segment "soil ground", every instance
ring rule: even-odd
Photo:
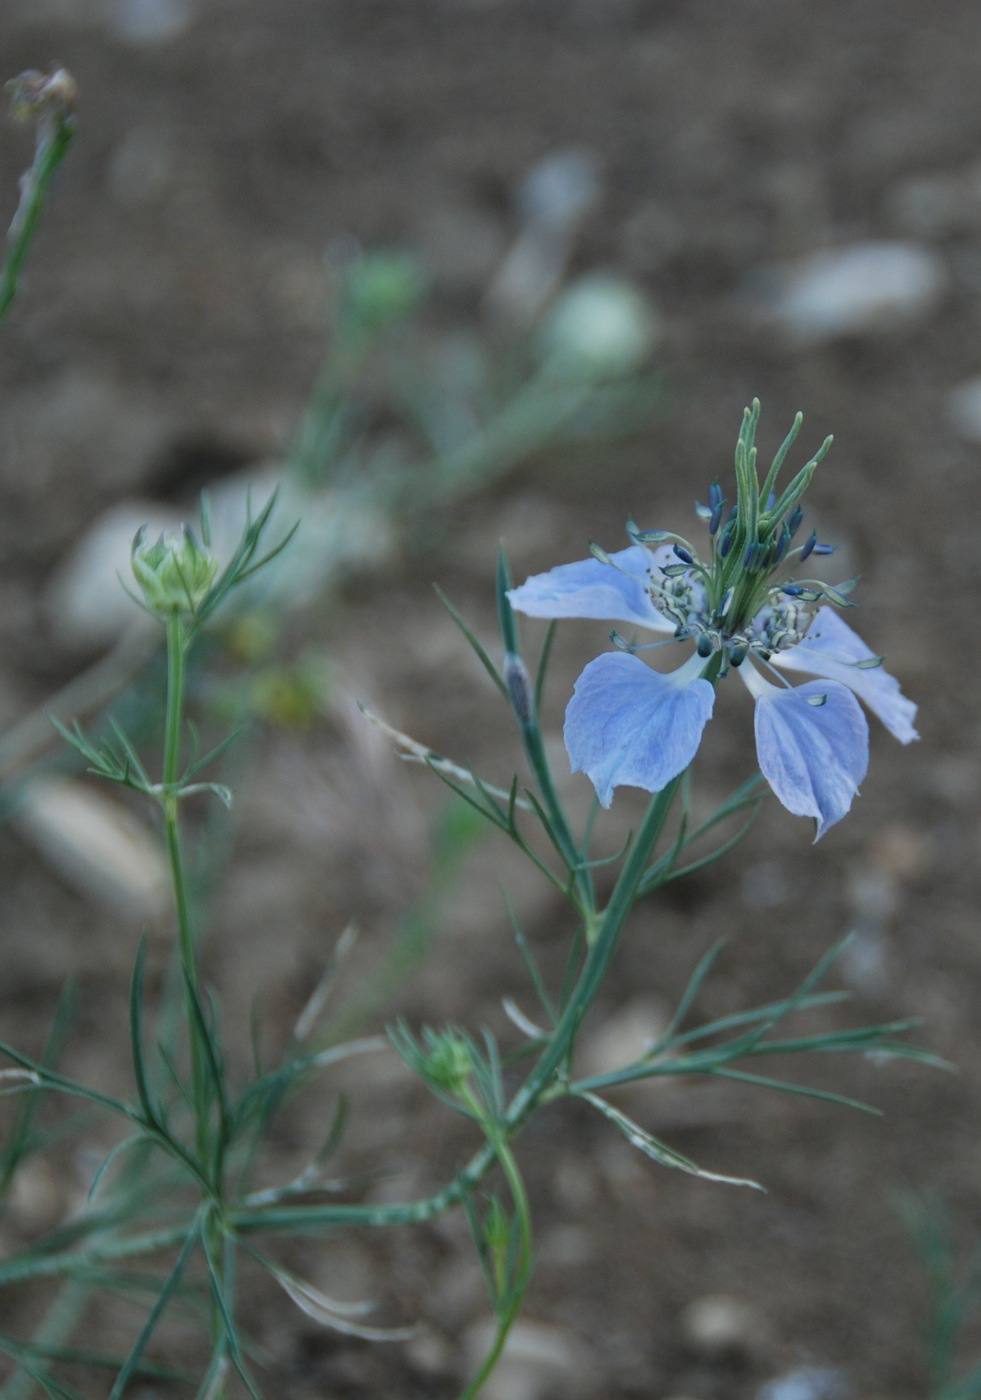
[[[692,499],[728,467],[743,404],[762,398],[764,453],[803,408],[807,451],[833,430],[837,442],[811,493],[820,526],[862,576],[860,629],[921,706],[921,743],[904,749],[873,723],[871,768],[855,810],[814,848],[808,826],[770,805],[740,850],[639,914],[597,1012],[597,1027],[658,1015],[716,937],[729,941],[699,1004],[706,1016],[784,995],[846,931],[858,937],[831,982],[854,993],[838,1024],[921,1016],[917,1038],[957,1064],[956,1073],[842,1057],[789,1067],[808,1083],[874,1103],[882,1118],[730,1086],[632,1095],[629,1111],[710,1170],[761,1179],[765,1196],[691,1180],[634,1157],[587,1113],[555,1107],[522,1140],[541,1250],[527,1314],[577,1340],[586,1395],[739,1400],[800,1365],[839,1368],[864,1400],[925,1396],[926,1280],[895,1203],[901,1191],[938,1192],[966,1258],[979,1241],[981,1093],[977,655],[979,451],[951,427],[947,396],[981,365],[981,10],[970,0],[821,0],[208,0],[169,8],[173,32],[152,42],[123,27],[127,6],[84,0],[7,0],[0,17],[3,74],[64,62],[81,88],[79,133],[33,251],[28,283],[6,329],[1,360],[0,721],[13,726],[94,658],[57,637],[43,604],[45,579],[99,511],[125,497],[186,500],[202,479],[285,451],[325,350],[323,252],[344,240],[413,251],[430,264],[440,325],[475,324],[485,287],[516,228],[511,193],[533,162],[569,147],[593,153],[603,190],[579,234],[571,271],[615,267],[639,281],[658,312],[665,387],[650,431],[534,461],[462,506],[377,572],[354,573],[340,600],[296,641],[329,653],[350,684],[401,727],[505,784],[517,760],[508,722],[430,591],[435,579],[491,637],[496,540],[507,534],[517,577],[581,556],[590,537],[616,549],[626,516],[686,530]],[[396,769],[339,713],[299,734],[275,727],[251,741],[227,875],[214,897],[208,969],[246,1046],[248,1006],[258,988],[276,1039],[286,1035],[341,928],[358,922],[365,968],[386,951],[404,907],[419,896],[430,822],[442,799],[425,773]],[[287,1397],[452,1396],[464,1369],[458,1341],[487,1311],[460,1222],[305,1248],[304,1267],[321,1288],[382,1296],[381,1321],[426,1320],[421,1342],[373,1347],[321,1333],[282,1297],[255,1295],[255,1331],[270,1355],[269,1393]],[[68,1051],[73,1074],[126,1092],[126,989],[140,918],[77,893],[14,825],[0,829],[3,1039],[37,1050],[65,975],[78,980],[78,1011]],[[894,329],[795,347],[747,313],[755,276],[777,260],[865,239],[914,239],[941,259],[949,289],[928,314]],[[558,967],[569,930],[561,907],[488,839],[442,914],[434,954],[391,1003],[416,1023],[453,1018],[506,1033],[499,1000],[525,986],[498,889],[502,864],[536,945]],[[423,1190],[470,1140],[403,1080],[353,1076],[352,1164],[401,1172],[387,1191]],[[708,799],[753,771],[749,702],[721,706],[695,775]],[[59,1219],[79,1189],[54,1172],[23,1191],[8,1235]],[[602,641],[603,628],[564,631],[549,694],[554,734],[575,673]],[[744,1306],[730,1345],[714,1351],[693,1337],[687,1307],[716,1294]],[[0,135],[0,181],[9,209],[29,150],[23,131]],[[284,1161],[318,1135],[298,1110],[280,1149]],[[329,1091],[308,1112],[331,1112]]]

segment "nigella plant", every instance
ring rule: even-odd
[[[706,525],[710,545],[703,556],[687,539],[666,530],[641,530],[628,522],[630,547],[611,555],[595,547],[591,558],[536,575],[508,594],[512,607],[534,617],[605,619],[664,633],[693,650],[677,670],[657,672],[636,654],[645,648],[612,633],[615,649],[592,660],[581,674],[566,713],[564,736],[573,771],[587,773],[604,808],[620,784],[658,792],[690,765],[713,710],[718,683],[736,673],[755,698],[755,738],[760,769],[779,800],[794,814],[815,818],[818,838],[848,811],[868,765],[868,727],[859,698],[903,744],[917,737],[913,724],[916,709],[877,657],[833,609],[854,607],[850,595],[857,580],[832,585],[803,575],[806,561],[834,552],[812,532],[798,544],[803,520],[802,498],[831,438],[778,494],[778,475],[801,424],[800,414],[760,485],[754,441],[760,406],[756,400],[745,412],[735,454],[736,493],[731,505],[717,480],[696,512]],[[792,686],[783,673],[806,673],[821,678]]]

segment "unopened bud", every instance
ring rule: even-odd
[[[131,563],[134,575],[142,590],[147,610],[159,615],[177,612],[196,612],[210,590],[218,570],[218,562],[214,555],[199,543],[189,526],[184,525],[180,531],[164,531],[152,545],[145,542],[145,527],[139,531],[133,541]]]
[[[535,720],[534,698],[530,677],[523,661],[518,655],[509,652],[505,657],[504,670],[504,678],[512,709],[522,729],[528,730],[534,726]]]
[[[433,1036],[429,1053],[425,1061],[425,1075],[434,1085],[448,1092],[458,1092],[465,1086],[472,1072],[472,1063],[469,1049],[465,1041],[453,1030],[447,1029]]]

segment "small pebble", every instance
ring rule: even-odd
[[[849,247],[812,254],[791,264],[771,270],[763,279],[763,290],[756,300],[759,317],[782,331],[789,342],[803,346],[832,341],[843,337],[881,333],[922,321],[937,308],[949,284],[945,267],[936,252],[913,242],[882,242],[857,243]]]
[[[555,1326],[529,1321],[519,1321],[512,1327],[501,1359],[482,1390],[482,1400],[540,1400],[559,1395],[568,1400],[594,1394],[592,1369],[581,1342],[569,1332]],[[467,1374],[472,1376],[488,1354],[495,1335],[495,1328],[490,1322],[482,1321],[469,1329],[464,1338]]]
[[[695,1300],[684,1309],[679,1319],[682,1336],[692,1350],[710,1359],[718,1359],[729,1355],[746,1353],[759,1334],[759,1323],[752,1307],[741,1299],[728,1295],[705,1295]]]
[[[111,12],[110,26],[118,35],[128,41],[139,44],[161,42],[175,38],[189,25],[194,16],[194,0],[117,0]]]
[[[962,382],[949,391],[946,401],[946,419],[958,437],[972,444],[981,444],[981,375]]]
[[[165,529],[178,529],[181,523],[179,513],[156,502],[133,500],[114,505],[98,517],[59,564],[43,592],[43,608],[56,641],[67,649],[95,649],[111,645],[125,632],[151,629],[156,625],[154,619],[138,606],[125,588],[138,592],[130,565],[133,538],[143,525],[152,539]]]
[[[618,1070],[640,1059],[652,1045],[662,1037],[669,1023],[670,1013],[665,1003],[656,997],[638,997],[630,1001],[589,1032],[584,1039],[577,1069],[583,1076],[594,1076]]]
[[[30,838],[58,872],[84,893],[145,920],[161,916],[169,901],[169,878],[157,839],[128,808],[82,780],[34,775],[21,788],[12,820],[22,834]]]
[[[764,1385],[758,1393],[757,1400],[846,1400],[853,1392],[853,1386],[847,1374],[837,1369],[820,1367],[808,1367],[791,1372]]]

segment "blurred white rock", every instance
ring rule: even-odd
[[[571,1333],[561,1328],[532,1321],[518,1321],[511,1329],[501,1358],[481,1392],[483,1400],[540,1400],[559,1395],[565,1400],[594,1395],[594,1369],[581,1341]],[[481,1321],[467,1330],[463,1343],[468,1375],[472,1376],[483,1361],[493,1344],[495,1329],[491,1322]]]
[[[952,389],[947,396],[946,405],[946,416],[950,425],[960,438],[970,443],[981,444],[981,375],[963,382]]]
[[[343,574],[356,569],[370,572],[385,567],[397,546],[393,528],[381,504],[369,489],[357,484],[348,489],[310,490],[278,462],[259,464],[218,482],[209,492],[212,518],[212,546],[223,564],[230,558],[251,512],[253,519],[276,491],[276,502],[259,556],[297,527],[295,535],[281,555],[248,586],[253,594],[287,609],[312,601]]]
[[[577,1075],[591,1077],[615,1071],[641,1058],[666,1031],[670,1020],[670,1009],[664,1001],[655,997],[638,997],[631,1000],[586,1034],[577,1061]],[[633,1087],[650,1087],[650,1081],[640,1080]]]
[[[151,538],[166,529],[178,529],[181,516],[169,507],[150,501],[132,500],[115,505],[100,515],[57,567],[43,592],[43,609],[55,641],[68,649],[94,650],[111,645],[125,633],[147,630],[156,623],[127,593],[126,588],[138,594],[130,566],[131,545],[138,530],[145,525]]]
[[[122,803],[78,780],[39,775],[29,779],[20,790],[12,818],[15,826],[33,841],[57,871],[82,892],[133,914],[136,919],[161,916],[168,903],[169,880],[166,865],[158,840]]]
[[[759,1340],[761,1329],[759,1317],[751,1306],[741,1299],[727,1295],[705,1295],[691,1302],[682,1312],[679,1319],[682,1336],[689,1347],[698,1354],[710,1359],[717,1359],[728,1355],[747,1354]]]
[[[246,471],[220,480],[208,493],[211,506],[213,548],[222,566],[230,559],[250,515],[255,518],[275,491],[279,495],[259,556],[273,546],[297,524],[296,534],[283,554],[247,585],[250,595],[289,609],[309,601],[347,569],[383,567],[394,547],[391,528],[380,508],[362,491],[311,492],[286,473],[280,463],[260,463]],[[179,528],[182,518],[197,527],[197,510],[182,514],[173,507],[148,500],[120,502],[100,515],[57,567],[44,591],[43,608],[55,639],[67,648],[92,649],[110,646],[124,634],[154,625],[153,621],[127,594],[123,585],[136,592],[130,566],[132,540],[143,525],[150,540],[163,530]]]
[[[854,1393],[854,1388],[847,1374],[839,1369],[823,1367],[807,1367],[788,1373],[764,1385],[758,1393],[757,1400],[845,1400]]]
[[[175,38],[188,26],[195,16],[197,5],[194,0],[113,0],[109,8],[109,25],[114,32],[129,42],[140,44],[161,42]]]
[[[809,255],[791,263],[765,270],[753,279],[754,285],[746,289],[760,322],[773,325],[791,344],[805,346],[847,337],[879,334],[909,326],[925,319],[940,303],[948,287],[948,274],[943,260],[929,249],[913,242],[867,242]]]

